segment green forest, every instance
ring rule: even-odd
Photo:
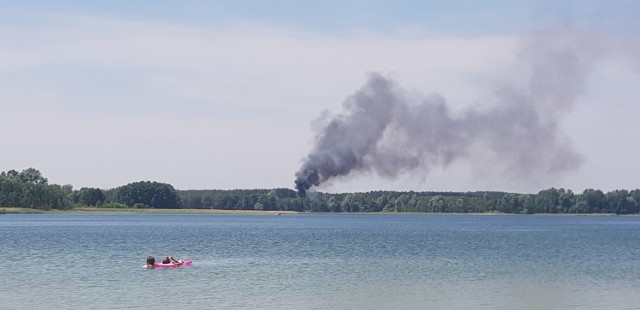
[[[29,168],[20,172],[13,170],[0,173],[0,207],[14,207],[44,210],[70,210],[78,207],[131,208],[250,210],[317,212],[410,212],[433,213],[495,213],[528,214],[548,213],[555,214],[582,214],[597,213],[620,214],[636,214],[640,212],[640,189],[604,192],[596,189],[587,189],[577,195],[570,190],[552,188],[543,190],[535,194],[524,194],[500,192],[420,192],[376,191],[360,193],[335,193],[309,192],[307,197],[298,197],[297,192],[292,189],[279,188],[275,189],[197,190],[177,190],[170,184],[148,181],[133,182],[113,189],[87,188],[74,189],[72,185],[49,184],[48,180],[37,169]]]

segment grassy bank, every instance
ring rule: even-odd
[[[0,213],[11,214],[257,214],[272,215],[277,213],[282,214],[293,214],[298,213],[293,211],[269,211],[247,210],[231,210],[209,209],[134,209],[112,208],[104,208],[88,207],[76,208],[68,210],[46,210],[48,211],[26,208],[22,208],[4,207],[0,209]]]
[[[1,207],[3,208],[0,208],[0,214],[28,214],[49,213],[60,213],[63,211],[46,211],[34,209],[26,208],[5,207]]]

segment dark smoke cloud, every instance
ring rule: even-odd
[[[317,135],[315,145],[297,173],[295,184],[301,196],[310,188],[335,178],[365,172],[374,172],[382,177],[393,178],[403,173],[418,171],[425,174],[433,167],[446,167],[455,161],[466,160],[476,166],[489,166],[514,178],[538,178],[577,169],[583,158],[572,148],[570,140],[560,129],[560,119],[573,109],[577,97],[583,92],[585,80],[599,59],[609,52],[607,41],[593,34],[566,28],[559,31],[542,31],[523,40],[518,53],[524,85],[504,85],[495,90],[490,108],[480,109],[474,108],[453,113],[444,97],[436,96],[418,101],[412,98],[391,79],[379,73],[372,73],[363,87],[345,101],[343,112],[328,119]],[[493,160],[481,162],[476,157]]]

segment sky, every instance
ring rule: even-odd
[[[607,190],[640,188],[640,102],[640,20],[640,1],[469,1],[332,1],[211,1],[197,0],[175,1],[0,1],[0,171],[36,168],[52,183],[108,189],[143,180],[168,183],[179,189],[294,188],[295,174],[317,142],[319,120],[324,115],[342,115],[345,101],[363,86],[372,72],[383,74],[399,86],[408,97],[421,98],[439,96],[455,114],[475,109],[491,109],[492,99],[505,85],[525,85],[531,76],[523,62],[537,48],[530,38],[570,33],[550,46],[572,44],[575,33],[581,33],[582,42],[602,42],[577,64],[581,78],[574,96],[554,117],[561,141],[572,147],[581,160],[569,172],[514,176],[494,167],[497,158],[478,153],[443,165],[417,169],[387,179],[370,171],[336,178],[317,189],[328,192],[387,190],[412,191],[483,191],[534,192],[553,187],[581,192],[588,188]]]

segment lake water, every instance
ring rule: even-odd
[[[640,217],[417,215],[286,214],[281,216],[261,215],[0,215],[0,309],[466,309],[640,309]],[[170,269],[142,269],[147,255],[193,259],[193,266]]]

